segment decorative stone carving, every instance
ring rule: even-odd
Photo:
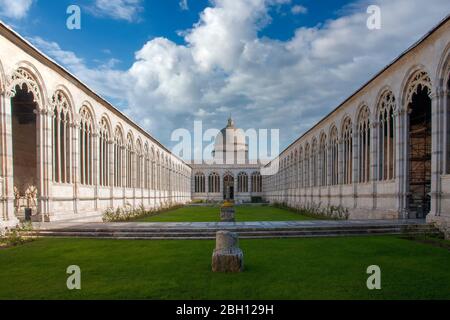
[[[212,258],[212,272],[242,272],[244,268],[243,252],[238,245],[238,235],[229,231],[218,231],[216,234],[216,247],[213,253]]]
[[[34,210],[34,212],[36,212],[37,206],[37,194],[38,192],[36,187],[34,186],[29,186],[26,190],[24,194],[22,195],[17,187],[15,185],[14,190],[14,205],[16,212],[18,212],[23,209],[26,208],[30,208]]]
[[[33,93],[33,97],[34,101],[39,105],[41,105],[41,95],[39,87],[34,77],[26,70],[22,68],[20,68],[13,72],[8,87],[7,94],[10,99],[16,95],[16,86],[22,87],[24,83],[27,87],[27,89]]]
[[[432,91],[431,90],[432,87],[430,78],[426,72],[422,71],[417,71],[411,78],[411,79],[408,86],[406,97],[406,102],[411,104],[413,95],[417,92],[419,85],[422,87],[427,89],[429,95],[431,96]]]
[[[27,207],[30,208],[36,208],[37,206],[37,188],[34,186],[29,186],[25,192],[25,196],[27,200]]]

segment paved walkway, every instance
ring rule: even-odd
[[[108,229],[112,230],[117,229],[133,229],[137,230],[144,229],[203,229],[207,230],[246,229],[267,229],[300,228],[335,227],[358,226],[378,226],[423,225],[427,223],[422,219],[409,219],[407,220],[318,220],[296,221],[268,221],[246,222],[237,222],[233,223],[227,222],[112,222],[108,223],[64,222],[33,223],[34,230],[59,230],[70,229],[87,230]]]

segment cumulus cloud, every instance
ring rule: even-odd
[[[449,0],[433,0],[433,5],[423,7],[420,0],[374,0],[369,3],[380,5],[382,12],[382,30],[370,31],[366,26],[368,1],[357,1],[344,9],[339,17],[313,27],[299,27],[290,40],[282,41],[260,36],[260,31],[271,22],[270,7],[289,4],[290,0],[211,0],[211,6],[203,10],[197,23],[184,32],[185,44],[178,44],[166,38],[155,38],[145,43],[135,56],[135,61],[127,71],[90,69],[68,53],[57,53],[75,68],[75,73],[106,95],[118,96],[118,91],[126,100],[125,112],[142,125],[163,142],[170,145],[170,131],[181,127],[192,129],[194,119],[203,119],[205,127],[222,128],[230,112],[238,125],[244,128],[280,128],[281,146],[285,146],[314,124],[353,92],[373,75],[440,21],[450,9]]]
[[[93,6],[89,7],[89,11],[96,15],[109,17],[118,20],[125,20],[129,22],[135,22],[140,21],[139,14],[143,9],[142,0],[96,0]]]
[[[445,0],[434,0],[432,6],[420,6],[420,0],[374,1],[382,8],[383,26],[381,30],[371,31],[366,28],[368,2],[360,1],[345,9],[345,14],[315,27],[299,27],[291,39],[283,41],[258,36],[260,30],[272,20],[268,13],[270,6],[290,3],[286,1],[248,0],[214,0],[211,7],[207,8],[201,13],[199,21],[189,30],[185,32],[185,45],[178,45],[167,39],[158,38],[150,41],[137,53],[135,62],[130,70],[135,89],[128,96],[129,112],[137,119],[148,118],[154,119],[152,131],[160,133],[162,141],[170,136],[168,132],[174,128],[191,125],[193,120],[200,117],[209,125],[219,127],[223,125],[230,109],[238,124],[246,127],[281,128],[282,145],[286,145],[335,107],[374,74],[440,21],[450,9],[450,3]],[[414,24],[409,23],[414,17]]]
[[[291,9],[291,13],[295,15],[301,14],[305,14],[309,11],[308,10],[305,6],[299,5],[293,5]]]
[[[19,19],[20,19],[26,16],[34,0],[0,0],[0,16],[8,18]]]
[[[55,42],[46,41],[40,37],[33,37],[28,39],[31,43],[61,64],[65,67],[72,73],[77,76],[80,80],[89,86],[102,96],[113,99],[117,103],[122,104],[124,101],[123,91],[127,91],[127,73],[119,70],[115,70],[114,67],[118,60],[112,58],[100,64],[95,68],[89,68],[84,60],[78,57],[74,52],[64,50]]]

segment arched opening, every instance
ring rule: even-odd
[[[262,191],[262,177],[260,173],[258,172],[253,172],[251,178],[252,188],[252,192],[255,193],[261,193]]]
[[[345,118],[343,127],[342,131],[343,151],[342,159],[343,161],[343,184],[351,184],[353,181],[353,142],[352,123],[350,118]]]
[[[379,181],[395,179],[395,175],[396,149],[395,145],[396,139],[396,117],[395,113],[396,107],[396,103],[394,95],[390,90],[386,90],[382,95],[378,103],[378,144],[377,148],[378,158],[378,167],[377,172]]]
[[[357,135],[358,143],[358,183],[366,183],[370,181],[370,175],[371,157],[370,153],[371,145],[370,119],[370,115],[368,107],[364,107],[359,113],[358,122],[358,137]]]
[[[449,94],[450,92],[450,66],[449,67],[449,71],[447,77],[446,87],[445,94],[445,98],[447,117],[447,142],[446,146],[447,150],[446,169],[446,173],[449,174],[450,172],[450,98]],[[450,60],[449,63],[450,64]]]
[[[409,113],[409,197],[408,206],[410,218],[423,218],[429,213],[431,200],[430,196],[431,186],[431,161],[432,145],[431,100],[429,96],[429,89],[423,85],[419,84],[416,91],[412,95],[408,109]]]
[[[340,184],[339,183],[339,141],[338,132],[336,127],[331,128],[330,137],[330,160],[331,162],[330,167],[331,181],[330,181],[332,186]]]
[[[228,174],[227,173],[224,177],[223,181],[224,187],[223,186],[224,196],[224,200],[233,200],[234,198],[234,178],[232,175]]]
[[[327,184],[328,170],[328,155],[327,138],[325,134],[324,133],[321,137],[319,148],[319,155],[320,175],[320,186],[326,186]]]
[[[195,174],[195,187],[194,192],[197,193],[205,193],[205,177],[204,173],[200,172],[199,172]]]
[[[17,217],[23,217],[25,208],[31,208],[34,215],[37,211],[38,206],[37,203],[38,171],[37,134],[37,104],[34,100],[34,96],[25,83],[21,86],[17,85],[15,89],[15,95],[11,99],[12,117],[11,119],[12,127],[13,175],[14,183],[15,209]]]
[[[240,172],[238,176],[238,192],[245,193],[249,192],[248,191],[248,175],[244,172]]]
[[[214,172],[208,176],[208,192],[213,193],[220,193],[220,178],[218,174]]]

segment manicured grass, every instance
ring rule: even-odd
[[[184,207],[164,212],[163,213],[138,219],[137,221],[148,222],[216,222],[220,221],[219,213],[221,209],[217,206],[187,206]],[[236,221],[284,221],[307,220],[311,220],[312,218],[284,209],[272,207],[272,206],[244,206],[236,206]]]
[[[418,242],[394,237],[345,237],[347,238],[242,240],[240,245],[245,254],[245,272],[241,274],[218,274],[210,272],[210,264],[214,241],[172,241],[93,240],[83,239],[42,239],[17,247],[0,250],[0,299],[157,299],[450,299],[450,254],[449,250]],[[66,268],[70,265],[79,265],[82,271],[82,291],[69,291],[66,287]],[[382,289],[370,291],[366,286],[366,268],[372,264],[380,265],[382,273]]]

